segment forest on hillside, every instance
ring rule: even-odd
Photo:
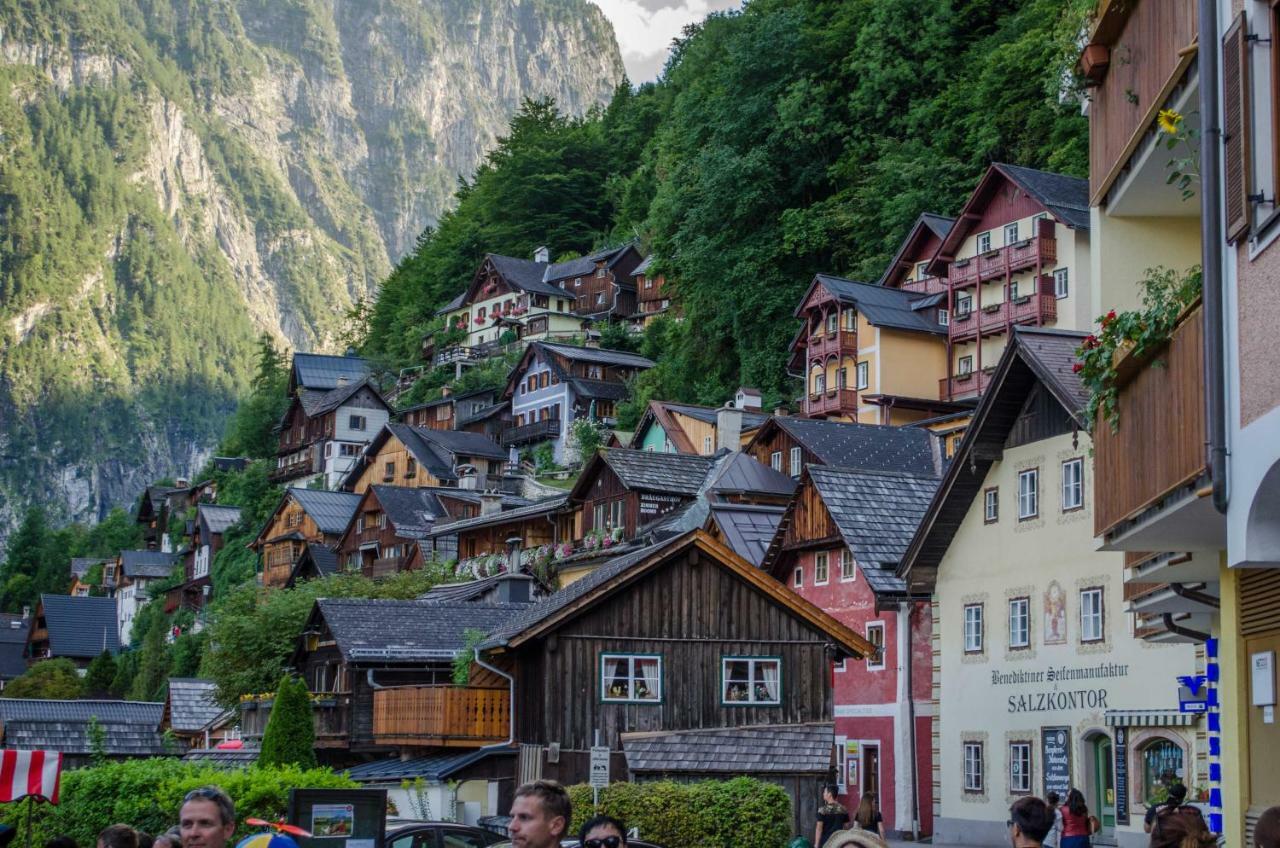
[[[418,363],[421,339],[435,328],[435,311],[463,289],[486,252],[528,257],[539,244],[564,257],[634,238],[655,255],[684,309],[684,322],[656,321],[637,346],[660,363],[637,379],[621,425],[651,397],[717,404],[742,383],[759,387],[768,405],[787,401],[795,390],[784,371],[795,303],[816,272],[869,280],[877,280],[907,229],[920,212],[954,213],[989,162],[1007,162],[1082,176],[1087,174],[1087,125],[1071,72],[1078,38],[1092,3],[1074,0],[750,0],[741,12],[714,14],[679,38],[659,82],[619,86],[609,106],[580,119],[567,118],[550,101],[528,102],[481,168],[459,186],[453,207],[382,284],[377,300],[359,311],[362,350],[392,371]],[[427,374],[412,399],[430,395],[449,375]]]

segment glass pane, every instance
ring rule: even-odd
[[[633,697],[638,700],[658,700],[660,696],[660,684],[659,661],[655,658],[639,658],[634,661],[636,678],[633,693]]]
[[[750,701],[750,665],[747,661],[735,660],[725,662],[725,701]]]

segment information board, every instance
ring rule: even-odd
[[[610,749],[606,746],[595,746],[590,749],[590,773],[589,784],[596,788],[604,788],[608,786],[610,781]]]
[[[1114,734],[1114,760],[1115,816],[1117,825],[1128,825],[1130,821],[1129,804],[1129,791],[1128,756],[1129,736],[1127,727],[1116,727]]]
[[[301,848],[381,848],[385,834],[387,803],[386,791],[379,789],[295,789],[290,792],[286,821],[312,833],[312,837],[294,837]]]
[[[1071,732],[1069,727],[1045,727],[1041,729],[1042,737],[1043,790],[1046,795],[1050,792],[1057,792],[1060,800],[1064,803],[1071,784]]]

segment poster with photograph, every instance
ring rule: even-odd
[[[349,838],[355,831],[355,816],[353,804],[317,804],[312,808],[311,825],[310,830],[314,838]]]

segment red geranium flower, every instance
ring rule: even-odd
[[[1078,373],[1082,371],[1084,366],[1081,362],[1077,362],[1073,364],[1073,373]]]

